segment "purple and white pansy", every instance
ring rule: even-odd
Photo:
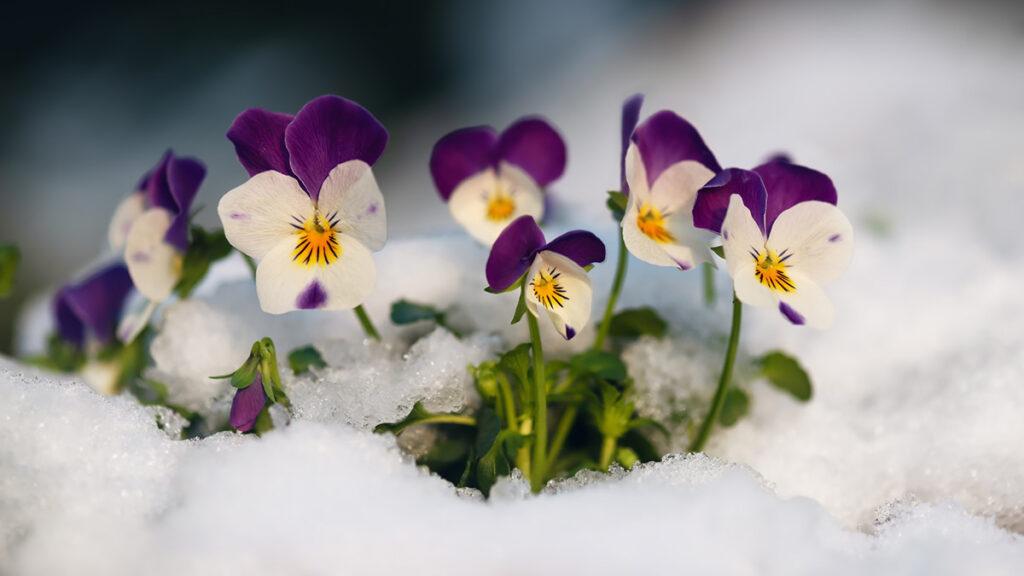
[[[506,227],[495,241],[486,264],[486,277],[491,291],[504,291],[522,278],[525,283],[525,301],[528,312],[537,318],[544,311],[557,331],[567,340],[571,339],[583,329],[590,319],[592,295],[591,282],[585,267],[605,260],[605,246],[593,233],[578,230],[567,232],[548,243],[533,217],[526,215],[518,218]]]
[[[238,158],[252,178],[223,196],[217,209],[227,238],[233,246],[259,262],[256,275],[257,291],[262,310],[275,315],[299,309],[347,310],[360,305],[371,292],[377,277],[372,253],[383,248],[387,237],[384,201],[371,168],[385,150],[388,133],[371,113],[356,103],[337,96],[321,96],[309,102],[294,116],[249,108],[237,117],[226,135],[234,144]]]
[[[139,189],[124,200],[116,210],[109,231],[111,246],[117,249],[123,246],[125,261],[134,284],[141,293],[152,302],[160,302],[169,297],[180,278],[183,259],[188,248],[190,211],[199,188],[207,172],[203,163],[193,158],[177,156],[169,150],[140,182]]]
[[[792,323],[826,329],[833,321],[833,308],[821,286],[839,276],[847,268],[852,253],[853,233],[851,224],[836,206],[837,196],[833,182],[824,174],[789,161],[768,161],[750,171],[734,168],[722,171],[699,192],[693,213],[694,222],[697,226],[720,234],[729,272],[734,282],[736,296],[747,305],[776,307]]]
[[[99,349],[115,342],[115,330],[126,301],[133,287],[128,270],[123,264],[118,263],[104,268],[80,282],[66,286],[57,293],[53,301],[53,310],[58,338],[93,356]],[[109,395],[116,393],[122,367],[115,361],[101,361],[91,357],[81,369],[82,378],[98,392]]]
[[[563,174],[567,157],[566,146],[561,136],[548,121],[535,117],[526,117],[518,120],[499,134],[490,126],[479,126],[460,129],[445,135],[434,146],[430,161],[431,174],[440,195],[447,204],[454,218],[472,236],[483,244],[492,245],[507,225],[524,214],[540,221],[545,215],[545,188]]]
[[[708,243],[713,236],[693,226],[692,210],[698,190],[721,170],[718,162],[697,131],[691,124],[671,111],[664,110],[653,115],[632,131],[625,157],[625,180],[623,192],[628,192],[628,205],[622,221],[623,239],[630,253],[648,263],[688,270],[701,263],[712,261]],[[631,104],[639,109],[640,101],[628,101],[624,110],[624,120]]]

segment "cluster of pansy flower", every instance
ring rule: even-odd
[[[545,357],[540,319],[564,340],[573,340],[590,324],[593,290],[588,270],[605,259],[605,244],[591,232],[573,229],[548,241],[540,227],[549,203],[546,188],[564,173],[567,155],[563,139],[549,122],[537,117],[522,117],[501,133],[485,125],[455,130],[437,141],[429,162],[430,175],[456,221],[490,250],[483,273],[489,293],[519,292],[511,323],[527,320],[529,340],[471,369],[482,402],[463,414],[431,414],[418,404],[403,421],[381,425],[378,430],[398,433],[413,425],[434,424],[462,457],[424,458],[422,463],[458,483],[488,491],[497,477],[518,467],[538,491],[552,478],[584,468],[608,469],[615,461],[625,466],[660,456],[648,435],[665,427],[638,414],[632,401],[633,383],[619,354],[624,340],[646,334],[661,337],[666,323],[651,309],[616,310],[630,255],[646,263],[688,271],[702,265],[710,274],[718,256],[724,260],[734,287],[732,329],[721,376],[705,417],[691,439],[691,450],[701,450],[730,398],[741,392],[730,388],[738,344],[742,303],[776,307],[789,322],[823,328],[832,321],[832,309],[820,286],[841,274],[851,256],[852,227],[836,206],[836,190],[827,176],[779,157],[751,170],[723,168],[694,126],[672,111],[662,110],[639,122],[643,98],[638,94],[623,104],[620,190],[609,193],[608,205],[618,224],[619,253],[613,284],[592,345],[568,357]],[[224,232],[211,234],[190,224],[192,204],[206,171],[201,162],[167,153],[114,212],[109,243],[125,259],[61,290],[53,301],[57,330],[46,359],[49,366],[80,371],[101,391],[113,393],[140,376],[145,360],[143,332],[158,304],[173,296],[186,297],[214,260],[226,255],[228,243],[251,260],[261,309],[273,315],[300,310],[354,310],[368,338],[381,338],[362,305],[375,288],[374,254],[387,240],[385,203],[372,169],[386,147],[389,134],[371,113],[351,100],[324,95],[307,103],[294,116],[255,108],[242,112],[226,132],[249,179],[221,197],[217,210]],[[260,433],[272,427],[269,409],[274,403],[288,407],[273,342],[265,338],[255,343],[247,361],[228,377],[236,390],[225,426]],[[402,300],[391,309],[396,324],[430,317],[446,328],[443,312]],[[288,356],[295,373],[324,364],[308,346]],[[148,301],[141,312],[122,314],[132,286]],[[799,369],[795,361],[783,356],[772,371]]]

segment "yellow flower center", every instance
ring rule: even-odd
[[[751,250],[751,256],[755,262],[754,275],[762,285],[774,291],[786,293],[795,292],[797,287],[786,271],[788,266],[784,263],[790,258],[791,254],[786,249],[780,254],[766,247],[760,251]]]
[[[674,236],[665,228],[665,217],[660,210],[655,207],[649,202],[644,202],[639,209],[637,217],[637,226],[644,234],[656,242],[661,243],[671,243],[675,241]]]
[[[564,303],[569,300],[564,287],[559,281],[561,274],[554,268],[550,268],[546,271],[542,269],[538,272],[530,283],[531,288],[536,299],[548,309],[553,309],[556,305],[560,308],[564,307]]]
[[[488,200],[487,211],[487,218],[492,221],[497,222],[501,222],[510,218],[517,206],[511,196],[499,190],[490,196]]]
[[[308,267],[319,265],[326,266],[337,260],[342,255],[342,248],[337,238],[338,221],[336,212],[325,219],[317,210],[313,216],[302,223],[297,217],[293,217],[292,227],[296,229],[296,246],[293,252],[292,260],[300,265]]]

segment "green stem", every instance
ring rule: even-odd
[[[615,307],[623,285],[627,269],[628,255],[628,251],[625,245],[622,232],[620,227],[619,236],[619,251],[616,272],[603,317],[598,329],[598,332],[593,345],[593,349],[598,350],[602,348],[609,331],[611,322]]]
[[[709,262],[702,264],[703,286],[704,300],[706,305],[709,307],[713,306],[716,299],[715,274],[714,266]]]
[[[442,415],[435,415],[416,422],[415,425],[426,424],[455,424],[469,426],[474,426],[478,423],[474,417],[454,414],[444,414]]]
[[[362,305],[360,305],[353,309],[366,335],[375,340],[380,341],[381,337]]]
[[[544,484],[547,459],[547,395],[544,356],[537,319],[530,313],[526,313],[533,348],[534,370],[534,409],[533,432],[534,436],[533,451],[533,460],[531,468],[531,488],[535,493],[540,491]]]
[[[698,452],[702,451],[711,433],[715,423],[718,419],[730,384],[737,349],[740,336],[740,331],[742,311],[742,302],[733,294],[733,307],[731,329],[724,364],[710,410],[689,448],[689,452]]]
[[[547,462],[547,470],[553,469],[563,447],[568,435],[571,430],[578,413],[578,406],[574,405],[570,405],[564,411],[560,419],[551,445]]]
[[[610,465],[616,449],[617,447],[617,438],[610,436],[604,436],[600,455],[599,466],[602,471],[607,471]]]
[[[499,388],[503,403],[506,422],[506,428],[510,430],[517,430],[517,415],[511,386],[507,377],[503,374],[499,374],[498,377]]]

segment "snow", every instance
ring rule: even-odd
[[[928,4],[912,2],[876,11],[755,4],[732,6],[706,29],[673,36],[674,20],[607,66],[609,75],[581,65],[579,82],[561,80],[557,99],[543,85],[516,104],[554,117],[569,140],[571,158],[551,236],[578,223],[592,228],[613,247],[614,229],[596,195],[617,181],[617,105],[630,88],[648,89],[647,112],[670,106],[695,121],[725,165],[748,165],[781,148],[832,175],[859,234],[852,268],[828,290],[838,310],[835,328],[822,334],[788,326],[773,311],[745,310],[742,358],[780,347],[796,355],[814,377],[814,400],[801,405],[742,370],[737,377],[752,395],[752,413],[736,426],[713,435],[707,456],[678,456],[606,476],[589,473],[555,483],[534,499],[521,478],[501,479],[488,502],[418,469],[393,438],[368,432],[378,422],[393,420],[418,399],[437,409],[455,409],[475,401],[464,368],[525,337],[524,325],[509,326],[515,296],[483,292],[484,251],[457,232],[393,238],[378,256],[378,289],[366,306],[386,338],[383,346],[363,340],[352,314],[260,314],[249,272],[239,258],[219,264],[192,301],[166,305],[158,322],[152,376],[167,382],[174,399],[208,414],[226,410],[227,387],[207,377],[235,369],[257,337],[272,336],[281,354],[312,342],[331,366],[284,382],[296,407],[296,420],[261,439],[224,434],[198,441],[172,441],[178,419],[122,398],[101,398],[77,380],[42,375],[0,358],[0,573],[37,574],[393,573],[403,569],[419,573],[1014,574],[1024,562],[1024,418],[1024,308],[1020,306],[1024,253],[1018,230],[1024,184],[1018,135],[1024,132],[1024,52],[1007,28]],[[622,306],[654,305],[671,321],[670,338],[635,342],[625,352],[644,413],[659,417],[705,405],[718,370],[728,312],[725,274],[718,275],[720,297],[714,310],[702,306],[699,275],[656,269],[632,260]],[[398,328],[386,321],[390,303],[403,297],[452,309],[453,324],[475,335],[462,341],[426,325]],[[420,220],[419,204],[434,206],[423,162],[407,159],[409,177],[381,185],[424,192],[388,208],[393,232]],[[565,345],[545,326],[545,347],[555,354],[584,349],[593,339],[592,327]],[[29,312],[21,346],[31,350],[42,338],[42,305]],[[613,264],[594,269],[595,311],[601,311]],[[401,438],[405,449],[420,453],[432,440],[426,431]],[[680,452],[686,443],[677,429],[669,448]],[[809,38],[824,48],[807,52]]]

